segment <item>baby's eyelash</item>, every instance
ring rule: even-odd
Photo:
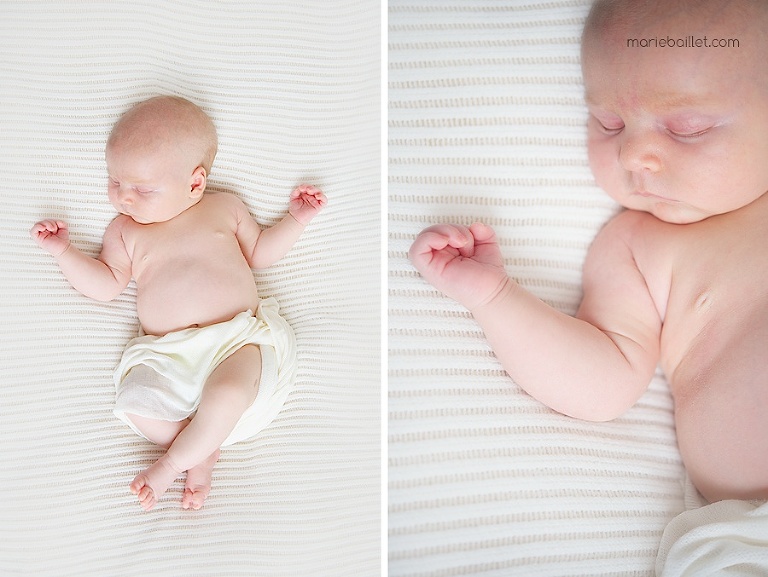
[[[595,121],[599,127],[602,132],[608,135],[613,135],[619,133],[624,127],[623,123],[619,126],[610,127],[605,125],[600,119],[593,115],[592,117]]]
[[[611,128],[607,127],[601,123],[600,124],[600,125],[604,133],[609,134],[616,134],[620,132],[624,128],[623,126],[619,127]]]
[[[686,138],[691,139],[700,137],[707,133],[711,129],[709,128],[703,129],[691,132],[669,130],[670,134],[676,137],[686,139]]]

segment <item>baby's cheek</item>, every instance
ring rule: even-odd
[[[617,172],[619,170],[618,153],[603,140],[590,138],[588,141],[588,152],[589,166],[598,185],[604,188],[610,186],[610,182],[616,178]]]

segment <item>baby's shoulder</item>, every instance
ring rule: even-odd
[[[123,236],[124,234],[129,232],[138,225],[132,218],[124,214],[120,214],[112,220],[107,227],[105,234],[105,236],[111,235],[112,236]]]
[[[212,217],[217,214],[219,218],[232,222],[236,227],[244,218],[250,218],[250,213],[248,208],[242,199],[235,194],[224,192],[217,192],[213,193],[206,193],[206,202],[205,213]]]
[[[668,237],[671,232],[670,227],[675,226],[663,222],[647,212],[631,210],[623,210],[606,223],[604,227],[598,232],[595,242],[598,246],[614,246],[618,244],[625,246],[633,253],[651,250],[660,240]]]
[[[611,219],[601,230],[600,235],[621,237],[627,240],[638,236],[652,233],[652,231],[660,221],[652,215],[646,212],[631,210],[623,210]]]
[[[608,222],[598,235],[590,248],[590,260],[598,263],[608,261],[629,264],[638,269],[650,286],[666,286],[672,266],[679,257],[686,243],[680,235],[684,233],[680,226],[664,222],[647,212],[628,210],[624,210]]]
[[[241,199],[237,195],[227,192],[206,192],[205,197],[208,202],[213,205],[229,206],[232,205],[243,204]]]
[[[213,210],[222,210],[228,212],[234,212],[236,213],[246,211],[247,213],[247,209],[244,203],[239,197],[234,194],[226,192],[213,192],[205,194],[206,204],[206,209]]]

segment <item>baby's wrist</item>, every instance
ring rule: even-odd
[[[69,241],[68,241],[66,246],[63,250],[56,254],[55,255],[52,251],[51,253],[54,258],[59,258],[63,256],[69,251],[72,246],[71,242]]]
[[[487,297],[481,300],[477,303],[467,307],[470,312],[474,315],[481,314],[486,314],[490,311],[492,311],[501,303],[513,298],[515,293],[519,286],[516,282],[505,275],[499,282],[493,291],[489,293]]]
[[[299,225],[302,227],[305,227],[308,223],[309,221],[305,223],[300,220],[295,216],[291,213],[289,211],[288,216],[289,216]]]

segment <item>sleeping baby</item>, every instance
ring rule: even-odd
[[[89,257],[70,244],[66,223],[47,219],[34,225],[30,235],[55,258],[68,281],[82,294],[105,302],[117,297],[135,278],[141,335],[128,343],[115,374],[117,393],[115,413],[136,432],[167,450],[163,456],[133,479],[129,486],[143,508],[149,511],[179,475],[188,472],[181,506],[199,510],[210,491],[212,470],[220,455],[219,447],[253,436],[275,416],[293,378],[295,367],[294,332],[280,316],[274,298],[259,299],[251,269],[269,267],[288,252],[312,218],[327,204],[326,196],[314,186],[301,185],[290,194],[289,214],[273,227],[262,230],[236,195],[204,192],[217,149],[217,135],[211,119],[198,107],[185,99],[161,96],[139,103],[121,117],[110,134],[106,148],[109,200],[120,214],[106,229],[99,258]]]
[[[583,300],[574,318],[545,305],[507,276],[494,231],[482,223],[463,226],[444,224],[425,229],[411,246],[410,259],[428,282],[470,310],[508,374],[528,393],[556,411],[581,419],[600,421],[618,418],[642,396],[659,364],[667,376],[673,398],[679,448],[690,479],[707,500],[768,498],[768,199],[768,37],[768,3],[763,0],[680,0],[598,0],[591,9],[582,37],[582,64],[588,110],[588,156],[597,184],[625,208],[602,229],[591,246],[583,269]]]

